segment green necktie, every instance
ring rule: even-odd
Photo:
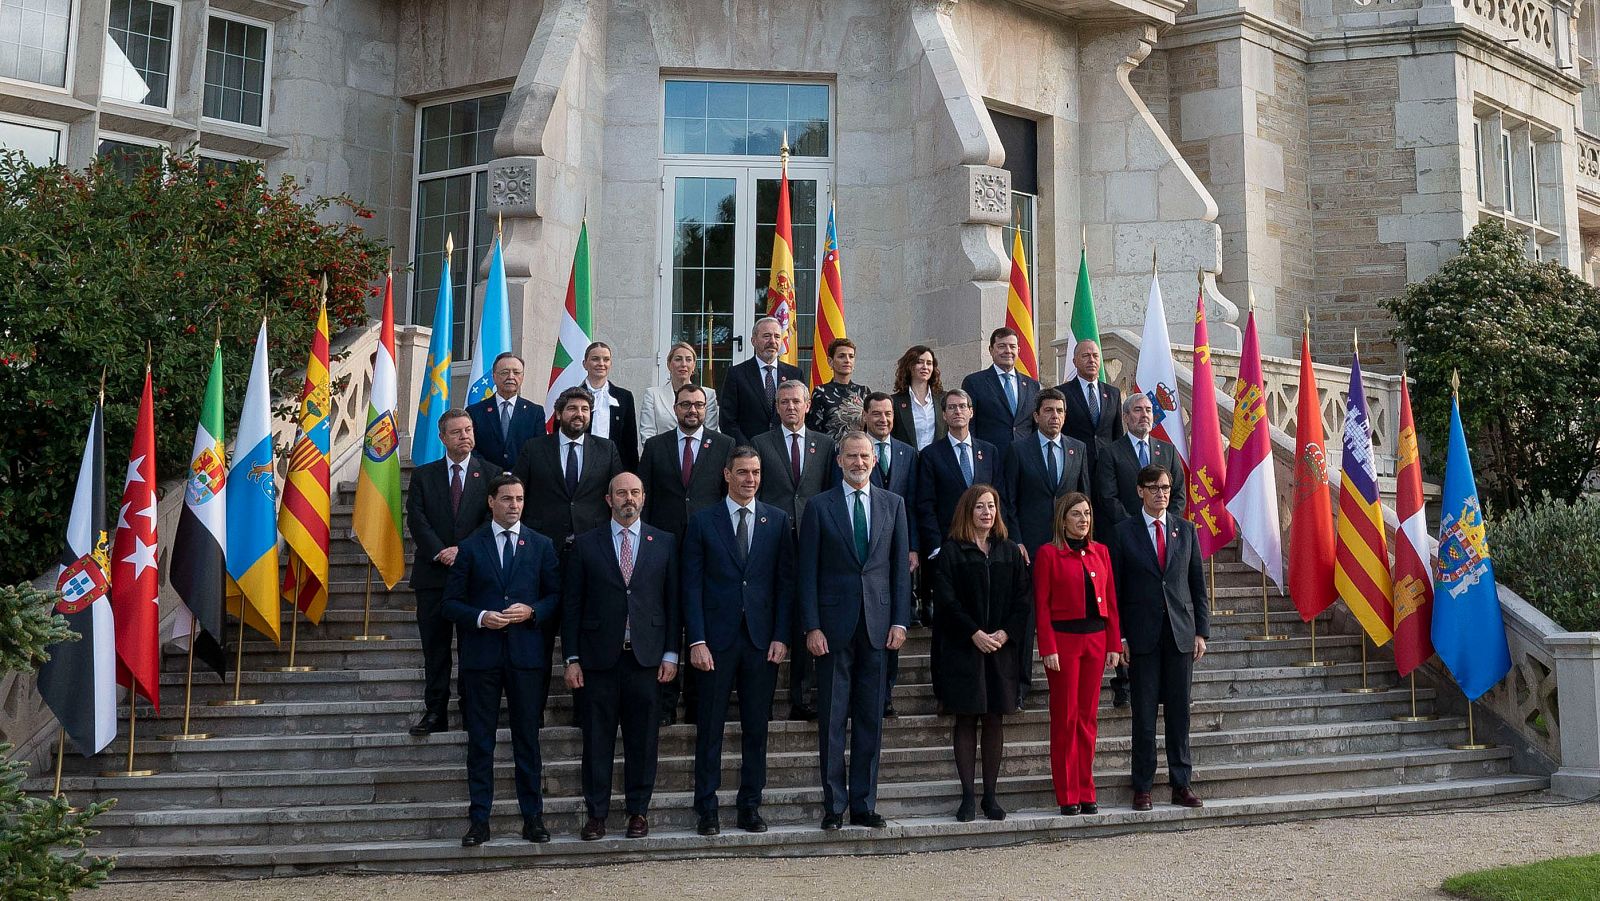
[[[890,457],[890,450],[887,442],[878,442],[877,445],[879,457],[878,463],[882,476],[887,480],[889,471]]]
[[[854,538],[859,559],[864,562],[867,556],[868,544],[868,528],[864,502],[864,491],[856,490],[853,517]]]

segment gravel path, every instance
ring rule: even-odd
[[[1462,871],[1600,851],[1600,803],[1571,804],[1545,795],[1480,810],[1133,835],[984,851],[955,851],[885,857],[714,860],[641,863],[581,869],[535,869],[455,876],[321,876],[247,882],[122,883],[78,896],[89,901],[265,901],[270,898],[315,901],[447,901],[528,901],[539,898],[664,899],[713,895],[727,899],[913,898],[1011,899],[1106,898],[1181,899],[1201,897],[1268,899],[1436,899],[1442,879]]]

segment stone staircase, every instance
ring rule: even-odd
[[[309,673],[264,672],[288,657],[257,637],[246,643],[243,694],[262,701],[250,707],[209,707],[205,702],[231,696],[232,685],[197,673],[192,730],[213,733],[210,740],[170,743],[154,736],[179,730],[182,671],[163,676],[165,711],[159,721],[141,709],[136,766],[160,771],[142,779],[100,776],[125,758],[125,738],[94,760],[68,757],[62,790],[76,803],[115,796],[118,806],[95,822],[102,832],[90,849],[119,855],[118,878],[240,878],[325,871],[443,871],[546,864],[567,865],[667,858],[897,852],[994,845],[1134,831],[1277,821],[1484,803],[1547,787],[1547,778],[1512,773],[1510,749],[1455,750],[1467,735],[1462,717],[1400,723],[1391,717],[1410,712],[1411,694],[1396,678],[1388,652],[1372,653],[1367,681],[1384,689],[1368,695],[1345,692],[1362,684],[1359,640],[1319,621],[1316,654],[1332,666],[1298,667],[1310,654],[1309,633],[1285,598],[1272,598],[1271,629],[1289,640],[1249,641],[1262,628],[1259,576],[1229,556],[1216,564],[1218,606],[1238,611],[1214,617],[1210,652],[1196,668],[1192,724],[1195,784],[1207,807],[1191,812],[1167,804],[1158,783],[1156,811],[1131,812],[1129,717],[1103,694],[1097,772],[1102,814],[1059,818],[1050,787],[1043,669],[1035,665],[1035,689],[1024,711],[1009,719],[1001,801],[1012,814],[1004,823],[955,823],[958,797],[947,718],[937,717],[929,679],[928,631],[916,628],[902,654],[897,719],[887,721],[878,806],[891,828],[823,833],[814,724],[773,722],[764,814],[774,828],[761,836],[732,830],[732,795],[737,786],[737,740],[730,735],[724,765],[725,833],[712,839],[695,835],[691,808],[694,726],[676,725],[663,731],[650,839],[581,842],[580,734],[566,725],[572,698],[557,680],[542,740],[547,823],[557,838],[545,846],[522,842],[511,777],[509,732],[501,727],[492,842],[470,851],[459,847],[466,806],[464,733],[458,730],[418,739],[405,732],[420,711],[421,660],[409,588],[373,592],[372,628],[391,640],[357,643],[367,562],[349,536],[351,489],[336,499],[330,610],[320,627],[302,624],[296,662],[319,668]],[[1423,713],[1434,712],[1435,691],[1419,686],[1416,700]],[[35,778],[27,788],[48,793],[50,779]],[[622,834],[619,805],[611,835]],[[787,712],[782,690],[775,709]]]

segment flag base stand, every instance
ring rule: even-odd
[[[157,734],[157,739],[161,741],[196,741],[210,739],[211,733],[204,732],[190,732],[189,728],[192,705],[192,689],[194,654],[196,636],[192,631],[189,637],[188,662],[185,687],[185,697],[183,727],[181,732],[172,734]]]
[[[1415,723],[1437,721],[1439,716],[1431,714],[1417,714],[1416,684],[1414,672],[1410,674],[1411,711],[1410,715],[1395,715],[1391,717],[1392,721],[1406,723]]]
[[[1270,632],[1270,626],[1268,602],[1267,581],[1266,574],[1263,569],[1261,576],[1262,619],[1263,629],[1261,633],[1253,635],[1246,635],[1243,640],[1255,642],[1287,640],[1290,636],[1286,634],[1274,634]]]
[[[295,660],[296,656],[298,624],[300,617],[300,610],[298,606],[299,590],[296,586],[296,602],[293,606],[291,634],[291,645],[287,665],[262,668],[267,672],[290,673],[302,673],[316,671],[317,667],[310,665],[296,665]]]
[[[371,585],[372,568],[370,561],[366,571],[366,582],[363,619],[363,626],[361,634],[348,636],[347,640],[354,641],[385,641],[390,638],[387,634],[374,634],[370,632],[370,609],[372,589]]]
[[[1491,743],[1481,743],[1476,741],[1473,716],[1473,704],[1469,700],[1468,707],[1468,740],[1464,743],[1450,745],[1452,750],[1469,751],[1488,750],[1497,747]]]
[[[1317,659],[1316,646],[1316,620],[1314,616],[1310,621],[1310,660],[1292,662],[1291,666],[1302,668],[1315,668],[1332,666],[1334,661]]]
[[[1214,556],[1208,560],[1209,590],[1209,596],[1214,604],[1217,598],[1216,589],[1215,558]],[[1236,610],[1230,607],[1225,609],[1213,607],[1212,616],[1233,616],[1237,614]]]
[[[233,699],[208,701],[208,706],[215,707],[239,707],[256,705],[260,703],[259,699],[247,699],[241,697],[242,679],[242,652],[244,640],[244,599],[240,597],[239,620],[239,630],[236,648],[236,654]]]
[[[1364,632],[1360,638],[1362,655],[1361,664],[1361,685],[1357,687],[1351,687],[1343,689],[1343,693],[1352,694],[1374,694],[1387,690],[1379,687],[1372,687],[1368,685],[1367,648],[1367,639]]]
[[[129,742],[126,763],[126,768],[119,770],[110,770],[102,771],[102,777],[145,777],[157,775],[157,771],[153,769],[135,769],[133,765],[136,745],[136,696],[134,691],[130,686],[129,691]]]

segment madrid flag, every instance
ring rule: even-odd
[[[159,574],[157,563],[157,512],[155,488],[155,435],[151,371],[147,363],[137,422],[112,549],[110,598],[115,621],[118,684],[147,698],[159,714],[160,645]]]

